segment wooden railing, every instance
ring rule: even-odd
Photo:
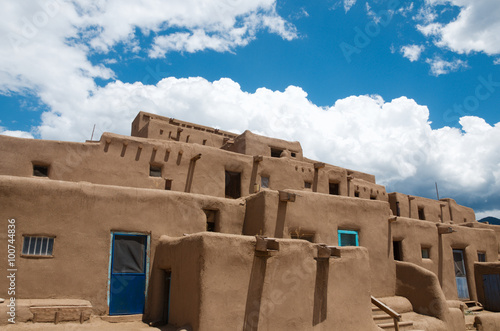
[[[401,315],[377,299],[375,297],[371,296],[371,302],[376,306],[393,318],[394,323],[394,327],[396,331],[399,331],[399,321],[401,321]]]

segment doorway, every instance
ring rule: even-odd
[[[148,236],[143,234],[121,233],[112,233],[112,238],[109,292],[109,315],[116,315],[142,314],[144,309],[146,284],[147,262]]]
[[[460,249],[453,249],[454,268],[458,295],[459,299],[470,299],[469,295],[466,272],[464,256],[464,251]]]

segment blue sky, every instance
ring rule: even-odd
[[[96,1],[32,0],[3,3],[0,18],[0,133],[22,137],[76,141],[88,140],[95,123],[97,136],[107,131],[129,135],[131,119],[141,110],[239,132],[249,129],[257,133],[301,142],[306,156],[333,164],[375,174],[379,183],[386,185],[388,190],[435,198],[434,182],[438,182],[441,197],[453,197],[460,203],[475,208],[479,218],[488,215],[500,216],[500,124],[500,19],[500,3],[496,0],[359,1],[187,0]]]

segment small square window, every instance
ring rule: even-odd
[[[150,177],[161,177],[162,175],[162,170],[161,166],[156,166],[150,165],[150,169],[149,174]]]
[[[44,177],[48,177],[49,167],[45,165],[39,165],[33,164],[33,176]]]
[[[486,254],[487,253],[483,252],[478,251],[478,262],[486,262]]]
[[[421,250],[422,258],[425,259],[430,259],[430,248],[428,247],[422,247]]]
[[[355,191],[354,194],[355,197],[358,198],[360,197],[360,192],[359,191]]]
[[[291,152],[290,156],[291,155],[292,158],[293,156],[295,159],[296,156],[296,152]]]
[[[339,246],[359,246],[359,236],[357,231],[343,230],[338,230],[338,238]]]
[[[377,196],[375,195],[370,195],[370,199],[373,200],[377,200]]]
[[[283,152],[283,149],[271,148],[271,157],[273,157],[277,158],[281,157],[281,153]]]
[[[329,184],[329,194],[332,195],[339,195],[339,183],[331,182]]]
[[[270,179],[269,177],[265,177],[261,176],[261,187],[264,188],[269,188]]]
[[[52,256],[54,240],[54,237],[30,236],[24,236],[22,254],[29,256]]]
[[[304,188],[306,189],[310,189],[312,187],[312,183],[309,181],[305,181],[304,184]]]

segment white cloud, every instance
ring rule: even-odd
[[[170,0],[167,5],[159,0],[115,0],[99,1],[31,0],[28,5],[26,1],[11,1],[3,4],[0,16],[0,94],[36,91],[42,102],[57,109],[67,107],[69,99],[85,99],[96,87],[95,78],[107,79],[114,78],[114,72],[103,65],[93,64],[88,58],[90,53],[101,52],[105,53],[118,43],[123,43],[125,50],[136,53],[141,49],[135,34],[138,29],[144,34],[158,34],[150,47],[151,56],[160,57],[170,50],[194,52],[209,49],[217,51],[230,51],[239,46],[244,46],[254,39],[257,32],[264,31],[277,34],[287,41],[297,37],[296,28],[277,14],[275,0],[203,0]],[[103,63],[111,64],[111,60]]]
[[[493,210],[489,210],[478,212],[476,214],[476,219],[479,220],[483,219],[483,218],[491,216],[491,217],[495,217],[500,219],[500,209],[495,209]]]
[[[356,1],[357,0],[343,0],[343,2],[344,8],[346,13],[350,10],[353,5],[355,5]]]
[[[29,138],[33,139],[34,138],[32,134],[28,132],[17,130],[2,130],[2,128],[0,128],[0,135],[4,135],[9,136],[21,138]]]
[[[459,70],[461,68],[467,68],[468,66],[467,62],[459,59],[455,59],[451,61],[447,61],[438,56],[434,57],[425,61],[431,66],[430,71],[432,75],[437,76],[445,74]]]
[[[495,64],[493,65],[500,65],[500,58],[496,58],[493,63]]]
[[[411,62],[417,61],[420,57],[421,53],[426,49],[423,45],[408,45],[406,46],[402,46],[401,48],[401,52],[402,52],[404,57],[408,58]]]
[[[425,7],[421,11],[420,16],[427,22],[417,28],[426,36],[433,35],[437,38],[435,42],[437,46],[447,48],[460,54],[467,54],[473,52],[483,52],[489,55],[495,55],[500,54],[500,19],[500,2],[497,0],[452,0],[440,1],[428,0]],[[444,4],[459,7],[460,12],[456,18],[448,23],[437,23],[435,22],[440,16],[433,11],[435,6]]]

